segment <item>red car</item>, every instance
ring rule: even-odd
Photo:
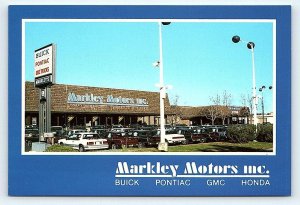
[[[111,149],[115,149],[132,146],[133,147],[142,147],[143,145],[143,143],[139,141],[139,138],[132,135],[132,133],[120,132],[108,132],[107,139],[109,146]]]

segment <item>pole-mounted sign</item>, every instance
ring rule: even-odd
[[[50,44],[43,47],[36,50],[35,49],[34,56],[34,71],[35,83],[35,87],[44,87],[51,84],[55,83],[55,68],[56,62],[55,64],[56,58],[56,47],[54,44]]]
[[[39,107],[39,141],[44,141],[45,132],[46,134],[51,132],[51,87],[55,82],[56,57],[56,46],[53,44],[49,44],[34,51],[34,67],[35,87],[39,88],[39,94],[40,98]]]

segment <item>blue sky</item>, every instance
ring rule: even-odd
[[[232,95],[232,105],[241,105],[241,95],[251,95],[252,81],[252,68],[251,53],[244,43],[234,44],[231,40],[232,36],[239,35],[243,40],[255,42],[256,87],[273,85],[273,24],[269,22],[173,22],[168,26],[163,26],[163,44],[164,78],[165,83],[174,86],[168,92],[171,102],[175,95],[179,95],[179,105],[198,106],[211,104],[208,97],[220,94],[225,90]],[[25,80],[33,81],[34,77],[33,64],[33,58],[34,50],[50,43],[55,43],[57,47],[57,58],[56,83],[68,84],[127,89],[153,91],[159,91],[155,84],[159,82],[159,70],[153,67],[152,63],[159,59],[159,45],[158,24],[154,22],[26,22],[25,27]],[[266,89],[264,93],[265,112],[272,112],[272,91]],[[261,112],[261,104],[259,103],[257,112]]]

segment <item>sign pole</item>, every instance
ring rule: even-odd
[[[42,138],[44,131],[44,118],[45,120],[44,111],[44,104],[40,101],[44,98],[42,98],[44,94],[44,90],[43,89],[39,89],[39,100],[40,98],[39,107],[39,142],[42,141],[44,141],[43,136]]]
[[[45,123],[46,121],[45,125],[46,124],[45,132],[50,133],[51,131],[51,88],[52,87],[48,86],[45,88],[46,94],[46,118]]]

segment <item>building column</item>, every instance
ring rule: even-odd
[[[64,114],[64,125],[68,126],[67,125],[67,116],[68,115]]]

